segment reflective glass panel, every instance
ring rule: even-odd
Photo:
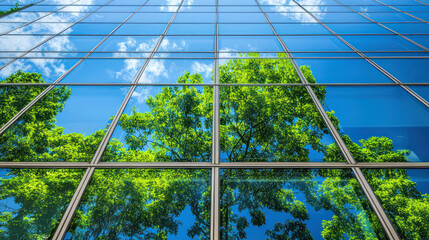
[[[315,59],[303,58],[294,60],[301,66],[307,66],[311,70],[312,74],[315,79],[317,83],[393,83],[393,81],[383,74],[364,59]]]
[[[1,104],[0,115],[0,128],[5,124],[11,119],[23,108],[39,94],[46,88],[42,86],[15,86],[11,85],[9,86],[5,85],[0,85],[0,100]],[[20,78],[28,79],[27,83],[28,82],[40,82],[43,80],[36,74],[26,73],[22,72],[18,72],[5,79],[0,81],[0,83],[4,83],[23,82]]]
[[[104,135],[106,128],[118,109],[127,92],[128,87],[106,87],[62,86],[60,87],[55,87],[44,96],[32,107],[27,111],[7,130],[0,137],[0,161],[46,161],[50,162],[61,161],[90,161],[97,149]]]
[[[151,86],[139,86],[135,90],[121,118],[109,143],[108,149],[102,157],[102,161],[119,162],[206,162],[211,160],[212,150],[212,118],[213,112],[212,108],[213,94],[212,87],[184,86],[169,86],[165,87]],[[184,73],[176,82],[181,83],[202,83],[200,74]]]
[[[283,40],[290,51],[353,51],[349,47],[336,37],[334,36],[282,36]]]
[[[254,52],[267,51],[280,52],[283,50],[277,38],[273,35],[274,36],[219,36],[219,51],[226,52],[234,51],[245,52]]]
[[[373,35],[371,36],[343,36],[343,38],[356,48],[361,51],[410,51],[415,50],[413,51],[423,50],[423,49],[407,40],[401,37],[396,35],[392,36],[386,36],[388,35],[380,36]]]
[[[150,35],[161,35],[164,31],[167,25],[167,23],[159,24],[153,24],[147,23],[145,24],[124,24],[120,27],[117,30],[114,34],[131,35],[141,35],[145,34]]]
[[[160,47],[158,51],[161,52],[201,52],[214,51],[214,36],[165,36],[162,41]]]
[[[47,53],[45,52],[33,52],[29,54],[33,58],[21,58],[17,60],[12,62],[2,69],[0,71],[0,77],[5,78],[11,75],[20,70],[31,73],[33,72],[42,74],[43,82],[51,83],[55,81],[70,69],[73,65],[79,61],[78,54],[62,52]],[[17,82],[26,83],[27,80],[24,78],[17,78],[16,80]],[[1,59],[0,62],[4,63],[8,63],[11,59]],[[76,57],[78,58],[63,58],[61,57]]]
[[[100,239],[104,238],[115,239],[202,239],[210,235],[210,171],[205,169],[125,169],[117,170],[109,169],[103,170],[99,169],[95,171],[91,182],[85,193],[65,239]]]
[[[350,170],[336,169],[313,170],[309,169],[226,169],[221,171],[220,190],[220,211],[221,239],[371,239],[386,239],[383,230],[367,200]]]
[[[340,127],[343,138],[357,161],[374,162],[382,162],[429,161],[429,152],[426,144],[429,140],[429,110],[421,103],[401,87],[393,86],[380,86],[328,87],[326,89],[326,97],[324,104],[326,110],[334,111],[335,121]]]
[[[382,205],[387,215],[395,228],[401,239],[424,239],[429,238],[429,233],[427,230],[429,227],[429,203],[428,199],[429,195],[429,169],[365,169],[363,171],[367,179]]]
[[[139,83],[177,83],[181,77],[187,74],[187,73],[200,75],[199,80],[201,80],[201,83],[210,83],[214,80],[212,79],[214,64],[214,59],[164,59],[160,58],[158,59],[151,59],[146,68],[142,76],[139,80]]]
[[[0,239],[22,239],[35,240],[52,238],[61,218],[73,196],[76,189],[83,175],[84,170],[68,169],[0,169]]]
[[[310,23],[306,24],[274,24],[274,28],[276,29],[277,33],[281,35],[282,34],[330,34],[330,32],[325,28],[321,25],[317,23]]]
[[[429,59],[425,58],[419,59],[415,58],[415,59],[411,58],[399,59],[385,59],[379,58],[381,59],[374,59],[374,61],[402,82],[407,83],[429,83],[427,76],[429,76],[429,68],[427,67],[429,63]]]

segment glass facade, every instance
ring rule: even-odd
[[[253,239],[429,239],[429,0],[20,0],[0,0],[0,239]]]

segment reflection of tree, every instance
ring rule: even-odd
[[[322,237],[326,239],[375,239],[382,235],[382,230],[363,195],[358,183],[348,170],[253,170],[231,169],[223,171],[221,189],[221,238],[245,239],[250,225],[261,226],[267,223],[266,210],[285,214],[289,219],[279,219],[265,235],[271,239],[312,239],[308,220],[313,218],[307,208],[331,212],[333,216],[323,221]],[[176,234],[181,225],[180,216],[188,206],[195,223],[186,230],[189,237],[208,238],[210,211],[210,190],[207,183],[210,173],[204,170],[122,170],[97,170],[69,231],[78,239],[164,239]],[[304,87],[294,86],[221,86],[220,90],[221,156],[225,161],[311,161],[311,151],[321,154],[325,162],[344,161],[337,146],[325,143],[323,139],[329,133]],[[135,110],[122,116],[118,126],[125,134],[125,144],[116,139],[111,140],[103,156],[103,160],[128,162],[157,161],[209,161],[211,157],[212,107],[213,92],[211,87],[173,86],[164,88],[145,102],[149,109],[146,113]],[[56,87],[25,113],[21,119],[0,137],[0,156],[3,161],[86,161],[91,160],[106,130],[100,130],[88,136],[79,133],[65,134],[63,128],[56,126],[55,116],[61,112],[72,92],[68,87]],[[79,181],[75,171],[40,170],[13,171],[10,178],[2,180],[0,198],[7,203],[12,198],[22,209],[10,211],[0,204],[0,237],[17,236],[26,232],[34,235],[21,235],[25,239],[43,239],[55,228],[58,212],[45,209],[62,210],[72,190],[62,190],[59,186],[64,184],[64,178],[74,183],[66,185],[73,189]],[[367,170],[367,177],[395,224],[400,227],[400,236],[409,239],[428,239],[429,206],[426,195],[421,194],[404,170]],[[288,59],[234,59],[220,66],[221,83],[300,83],[299,79]],[[373,137],[358,144],[352,142],[348,136],[343,135],[344,140],[358,161],[379,162],[405,162],[408,151],[395,151],[391,140],[384,137]],[[0,125],[4,124],[24,106],[42,91],[42,87],[18,86],[2,86],[0,90],[0,100],[5,103],[0,108]],[[5,82],[44,82],[39,74],[18,72],[8,77]],[[199,74],[186,73],[178,79],[178,83],[198,84],[203,82]],[[320,86],[313,88],[320,101],[325,99],[326,89]],[[300,67],[309,82],[316,82],[309,68]],[[332,121],[338,129],[339,122],[332,112],[328,112]],[[42,177],[50,184],[36,184]],[[52,200],[46,200],[49,195],[61,196]],[[30,206],[28,202],[39,203]]]

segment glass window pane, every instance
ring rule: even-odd
[[[214,51],[214,36],[165,36],[162,41],[158,52],[203,52]]]
[[[354,23],[365,22],[369,22],[371,21],[362,16],[357,13],[319,13],[319,14],[315,16],[321,21],[324,22],[345,22]]]
[[[127,59],[86,59],[70,72],[66,77],[61,80],[61,83],[131,83],[134,79],[146,60],[145,58],[137,59],[129,58]]]
[[[150,23],[143,24],[139,24],[133,23],[135,24],[124,24],[120,27],[117,30],[114,34],[131,35],[143,35],[145,34],[150,35],[161,35],[164,31],[167,25],[167,23],[159,24],[148,24]]]
[[[159,36],[111,36],[105,40],[96,50],[97,52],[101,52],[105,51],[110,52],[116,52],[112,54],[115,57],[127,57],[127,53],[138,52],[151,52],[154,48],[159,39]],[[141,57],[146,56],[142,54]]]
[[[420,33],[425,34],[429,34],[429,24],[423,23],[394,23],[388,24],[390,23],[386,23],[382,25],[384,25],[399,33],[404,34],[416,34]]]
[[[128,23],[168,23],[173,15],[173,12],[169,12],[165,13],[137,13],[132,16],[127,22]]]
[[[113,31],[118,25],[119,24],[114,24],[94,23],[78,23],[66,31],[65,34],[103,34],[107,35]]]
[[[352,24],[348,23],[348,24],[339,23],[337,24],[327,24],[328,27],[336,33],[339,34],[392,34],[392,32],[374,23],[368,23]]]
[[[429,68],[427,67],[429,63],[429,59],[425,58],[419,59],[411,59],[413,58],[405,59],[385,59],[379,58],[381,59],[373,59],[376,63],[386,70],[402,82],[407,83],[428,83],[427,75],[429,77]]]
[[[363,171],[371,186],[385,210],[387,215],[395,228],[401,239],[425,239],[429,237],[428,229],[429,227],[429,211],[428,204],[429,184],[429,169],[367,169]]]
[[[219,13],[219,22],[222,23],[267,23],[266,19],[262,13]]]
[[[427,86],[409,86],[409,88],[410,88],[415,92],[422,97],[427,101],[429,102],[429,87]]]
[[[349,47],[336,37],[334,36],[281,36],[284,42],[290,51],[353,51]]]
[[[259,87],[237,86],[221,86],[220,91],[220,106],[221,133],[220,137],[221,147],[221,161],[232,162],[294,162],[325,161],[326,150],[335,144],[305,88],[296,86],[271,86]],[[323,86],[316,89],[323,99]],[[341,156],[332,161],[344,161]],[[244,78],[239,73],[236,78]]]
[[[211,160],[212,150],[212,111],[213,92],[212,87],[180,86],[157,87],[145,86],[138,86],[133,94],[110,141],[109,150],[104,153],[102,160],[114,162],[207,162]],[[201,75],[185,73],[176,82],[181,83],[202,83]],[[120,149],[119,154],[113,154],[118,152],[114,149]]]
[[[31,73],[33,72],[42,74],[43,78],[43,82],[52,83],[60,77],[69,69],[76,63],[79,61],[79,58],[61,58],[68,56],[64,53],[55,53],[51,54],[40,52],[34,52],[32,58],[21,58],[11,63],[7,66],[0,70],[0,77],[5,78],[14,73],[20,70]],[[16,81],[18,82],[26,83],[26,79],[22,78],[20,78]],[[0,62],[6,63],[13,59],[1,59]],[[72,55],[71,53],[70,57],[77,57]],[[1,60],[6,60],[4,62]]]
[[[105,170],[99,169],[95,171],[91,182],[85,193],[65,239],[86,239],[109,238],[119,239],[123,238],[132,239],[201,239],[210,235],[210,171],[205,169],[141,169]]]
[[[0,222],[1,226],[0,239],[26,239],[31,240],[52,238],[55,231],[83,175],[84,170],[68,169],[0,169]]]
[[[405,36],[418,44],[422,45],[424,47],[429,48],[429,36],[427,35],[420,35],[422,36],[414,35],[408,35],[410,36]],[[420,48],[423,49],[425,48]]]
[[[89,51],[97,45],[105,37],[103,36],[60,36],[55,37],[44,43],[40,46],[34,49],[33,51],[43,51],[41,52],[48,51]]]
[[[212,83],[213,81],[212,76],[213,78],[214,59],[164,59],[161,58],[157,59],[151,59],[143,74],[139,80],[139,83],[178,83],[181,77],[188,73],[201,75],[197,78],[203,83]]]
[[[336,169],[313,170],[309,169],[226,169],[221,171],[220,201],[220,222],[222,239],[232,239],[232,235],[240,239],[386,239],[383,230],[367,200],[350,170]]]
[[[167,34],[172,35],[196,35],[207,34],[214,35],[215,33],[215,24],[171,24]]]
[[[0,128],[5,124],[11,119],[23,108],[47,87],[41,86],[17,86],[1,84],[0,87],[0,102],[2,103],[0,111]],[[21,72],[17,72],[4,80],[0,80],[0,83],[27,82],[42,82],[41,77],[36,74]]]
[[[413,51],[423,50],[423,49],[414,44],[399,36],[379,36],[373,35],[371,36],[343,36],[343,38],[356,48],[361,51],[408,51],[415,50]]]
[[[396,13],[388,13],[370,12],[366,12],[362,13],[374,21],[379,22],[417,22],[420,21],[416,19],[403,13],[398,12]]]
[[[364,86],[354,87],[326,87],[326,98],[324,103],[327,110],[335,112],[335,116],[338,120],[338,124],[345,140],[357,161],[375,162],[394,161],[400,162],[409,161],[421,161],[425,162],[429,161],[429,152],[426,145],[429,140],[429,109],[400,87],[394,86],[379,86],[375,87]],[[377,150],[377,146],[383,146],[383,150]]]
[[[317,21],[307,13],[294,12],[292,13],[267,13],[269,20],[270,18],[271,23],[317,23]]]
[[[325,28],[321,25],[317,23],[310,23],[306,24],[275,24],[273,25],[276,30],[278,34],[282,35],[283,34],[330,34],[330,32]]]
[[[120,23],[124,21],[130,14],[131,13],[99,13],[95,12],[97,13],[92,14],[83,20],[82,22],[97,22],[116,23]],[[137,15],[139,14],[135,14],[132,18]]]
[[[238,34],[236,35],[247,34],[273,34],[272,30],[268,24],[219,24],[219,34],[228,34],[233,35]]]
[[[184,12],[179,12],[174,20],[174,23],[215,23],[216,21],[216,14],[214,13],[200,13]]]
[[[35,20],[48,14],[48,12],[22,12],[18,11],[18,12],[8,15],[4,16],[0,19],[1,22],[30,22]]]
[[[42,98],[22,116],[5,132],[0,137],[0,161],[46,161],[50,162],[59,161],[91,161],[105,133],[106,128],[117,111],[125,96],[129,87],[109,87],[105,86],[101,87],[81,86],[62,86],[60,87],[55,87]]]
[[[13,34],[48,34],[55,34],[59,33],[71,25],[71,23],[33,23],[18,29],[10,33]],[[67,32],[71,32],[68,29]]]
[[[275,36],[219,36],[219,50],[223,52],[237,51],[242,52],[253,52],[268,51],[279,52],[283,51],[283,50],[279,42]]]
[[[393,83],[393,81],[383,74],[364,59],[318,59],[300,58],[294,60],[301,66],[308,66],[311,71],[313,76],[317,83]]]

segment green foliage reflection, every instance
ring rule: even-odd
[[[268,211],[283,213],[286,217],[277,221],[271,229],[266,230],[265,236],[270,239],[310,239],[319,237],[318,233],[311,232],[310,224],[321,224],[324,230],[319,235],[325,239],[383,239],[384,235],[375,215],[371,210],[351,172],[340,170],[235,170],[223,171],[221,190],[221,231],[223,239],[246,239],[249,227],[266,226]],[[183,213],[189,207],[194,222],[184,230],[188,237],[207,239],[210,226],[210,189],[208,185],[209,171],[201,170],[120,170],[97,171],[70,229],[70,234],[77,239],[165,239],[178,234],[182,227]],[[344,161],[337,146],[323,140],[330,135],[305,88],[297,86],[222,86],[220,90],[221,154],[223,161],[311,161],[316,152],[324,162]],[[211,161],[213,91],[211,87],[171,86],[146,99],[147,112],[140,112],[135,109],[129,114],[121,115],[118,127],[124,134],[124,141],[112,138],[103,156],[103,160],[119,162],[190,161]],[[87,161],[91,159],[106,131],[107,127],[87,136],[79,133],[64,134],[64,129],[56,125],[56,117],[63,109],[73,92],[68,87],[56,87],[25,113],[10,129],[0,136],[0,157],[2,161]],[[40,198],[35,206],[26,204],[33,200],[34,191],[47,196],[57,195],[60,190],[37,184],[38,170],[28,170],[29,175],[14,173],[11,178],[2,178],[0,232],[2,237],[18,236],[14,239],[46,239],[55,226],[57,216],[47,220],[46,209],[63,209],[57,201],[68,201],[69,191],[51,200]],[[404,170],[378,171],[370,170],[367,176],[403,239],[428,239],[429,206],[427,196],[419,192]],[[299,79],[289,59],[262,59],[253,54],[253,58],[231,60],[220,66],[220,78],[222,83],[299,83]],[[358,161],[379,162],[406,162],[408,150],[394,150],[394,143],[386,137],[373,137],[355,144],[346,134],[341,135]],[[0,86],[0,107],[0,126],[4,124],[42,91],[43,87],[17,86]],[[19,71],[2,82],[44,82],[40,74]],[[74,187],[78,181],[73,172],[48,170],[42,175],[53,179],[72,179]],[[178,79],[178,83],[202,84],[202,75],[186,73]],[[328,212],[333,215],[320,222],[313,223],[308,208],[312,208],[317,212]],[[313,88],[320,101],[325,100],[326,88],[319,86]],[[20,219],[6,207],[11,202],[20,206]],[[316,82],[308,66],[301,66],[303,73],[310,82]],[[332,111],[327,113],[338,130],[339,122]],[[242,215],[241,211],[247,211],[249,215]]]

